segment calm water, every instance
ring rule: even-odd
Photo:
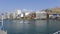
[[[60,20],[4,20],[4,25],[3,29],[6,30],[7,30],[7,34],[53,34],[55,32],[60,30]]]

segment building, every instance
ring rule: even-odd
[[[44,11],[36,11],[36,18],[34,19],[46,19],[47,17],[47,13]]]
[[[36,17],[36,13],[34,12],[26,12],[25,14],[25,18],[28,19],[34,19]]]
[[[21,19],[19,18],[24,17],[24,15],[22,11],[23,10],[16,10],[15,13],[16,19]]]
[[[6,12],[5,14],[4,12],[3,19],[9,19],[10,18],[10,14]]]

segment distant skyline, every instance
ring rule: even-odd
[[[0,13],[3,12],[8,12],[9,11],[10,13],[11,10],[20,9],[25,9],[34,10],[38,10],[50,8],[56,7],[60,7],[60,0],[0,0]]]

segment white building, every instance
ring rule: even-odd
[[[25,15],[26,16],[30,14],[32,12],[26,12]]]
[[[13,13],[12,16],[13,14],[13,19],[17,18],[16,17],[16,15],[14,11]]]
[[[33,12],[33,10],[22,9],[24,10],[21,11],[25,13],[25,17],[26,16]]]
[[[24,15],[25,14],[21,13],[20,17],[24,17]]]
[[[10,18],[10,14],[8,13],[4,13],[3,18],[4,19],[9,19]]]
[[[20,10],[16,10],[17,15],[18,14],[21,14],[22,11]]]
[[[36,18],[34,19],[46,19],[47,17],[47,13],[44,11],[37,11],[36,14]]]
[[[16,10],[15,14],[17,18],[19,18],[24,16],[22,10]]]
[[[20,13],[21,15],[21,10],[16,10],[15,13],[17,17]]]

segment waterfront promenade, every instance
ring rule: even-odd
[[[7,32],[0,30],[0,34],[7,34]]]

